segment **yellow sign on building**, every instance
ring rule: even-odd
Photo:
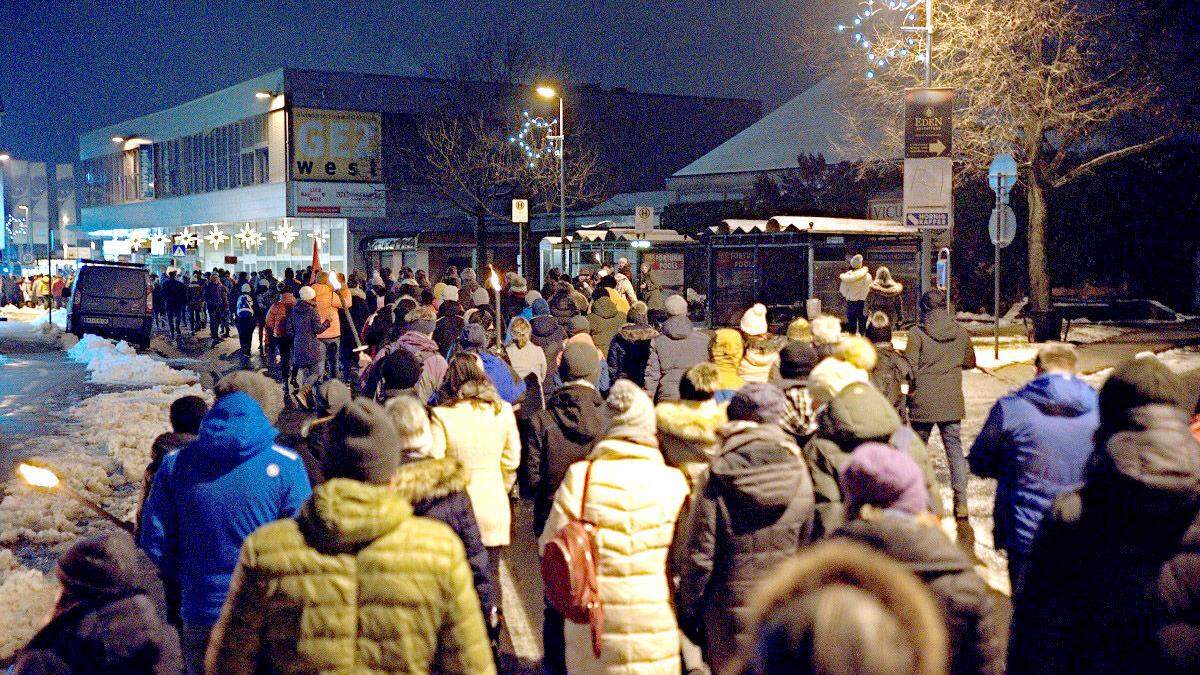
[[[370,112],[305,109],[293,109],[292,114],[293,144],[292,180],[377,182],[381,180],[380,114]]]

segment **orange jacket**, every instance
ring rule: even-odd
[[[339,309],[348,309],[352,301],[349,290],[344,286],[336,292],[324,279],[311,285],[316,294],[314,302],[319,318],[323,321],[329,321],[329,328],[317,335],[318,339],[338,338],[341,334]]]
[[[289,292],[281,293],[281,299],[273,304],[268,311],[264,321],[269,336],[273,339],[283,336],[286,331],[286,321],[291,310],[295,305],[297,301],[294,295]]]

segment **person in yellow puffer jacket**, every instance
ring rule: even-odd
[[[718,373],[718,390],[716,398],[719,402],[727,402],[732,396],[745,382],[738,372],[738,367],[742,360],[744,353],[744,346],[741,334],[738,330],[727,328],[722,328],[715,331],[710,347],[710,360],[716,366]]]

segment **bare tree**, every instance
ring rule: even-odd
[[[557,156],[548,155],[533,163],[511,142],[505,129],[481,115],[436,117],[419,128],[420,146],[409,153],[409,172],[416,178],[408,190],[444,203],[448,209],[466,216],[474,222],[478,262],[483,265],[487,258],[486,224],[489,219],[507,220],[510,216],[508,198],[518,195],[530,199],[530,213],[546,212],[557,208],[559,201],[559,180]],[[607,185],[606,173],[600,169],[594,152],[585,147],[569,148],[565,167],[567,208],[588,206],[602,200]]]
[[[1045,312],[1051,308],[1051,285],[1046,252],[1047,210],[1054,191],[1111,162],[1151,149],[1171,137],[1171,123],[1131,125],[1127,121],[1153,113],[1159,92],[1144,53],[1125,51],[1117,54],[1099,37],[1105,34],[1107,16],[1083,10],[1075,0],[951,0],[936,3],[933,60],[935,85],[956,89],[954,155],[960,174],[980,176],[996,152],[1011,152],[1021,166],[1020,180],[1028,196],[1028,273],[1033,311]],[[902,107],[903,89],[921,81],[923,63],[911,58],[899,58],[867,80],[862,51],[852,46],[853,57],[843,59],[840,81],[853,104],[845,109],[849,130],[846,148],[875,162],[894,162],[901,154],[903,130]],[[897,54],[904,49],[920,51],[896,25],[881,22],[868,37],[875,55]]]
[[[560,45],[536,42],[522,24],[492,26],[460,51],[439,54],[435,60],[425,65],[423,70],[427,76],[458,81],[476,81],[521,84],[528,84],[540,78],[549,78],[562,81],[570,69],[570,64]]]

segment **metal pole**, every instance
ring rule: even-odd
[[[568,254],[566,232],[565,187],[565,128],[563,92],[559,92],[559,175],[560,197],[560,231],[562,254],[562,272],[569,275],[568,263],[567,258]]]
[[[998,362],[999,358],[999,327],[1000,287],[1000,273],[1001,259],[999,242],[994,245],[995,251],[994,288],[994,357]],[[1002,214],[999,218],[1003,218]]]
[[[926,7],[925,18],[925,63],[924,86],[929,89],[932,85],[932,75],[931,71],[933,32],[933,24],[932,20],[933,8],[933,0],[925,0]]]

